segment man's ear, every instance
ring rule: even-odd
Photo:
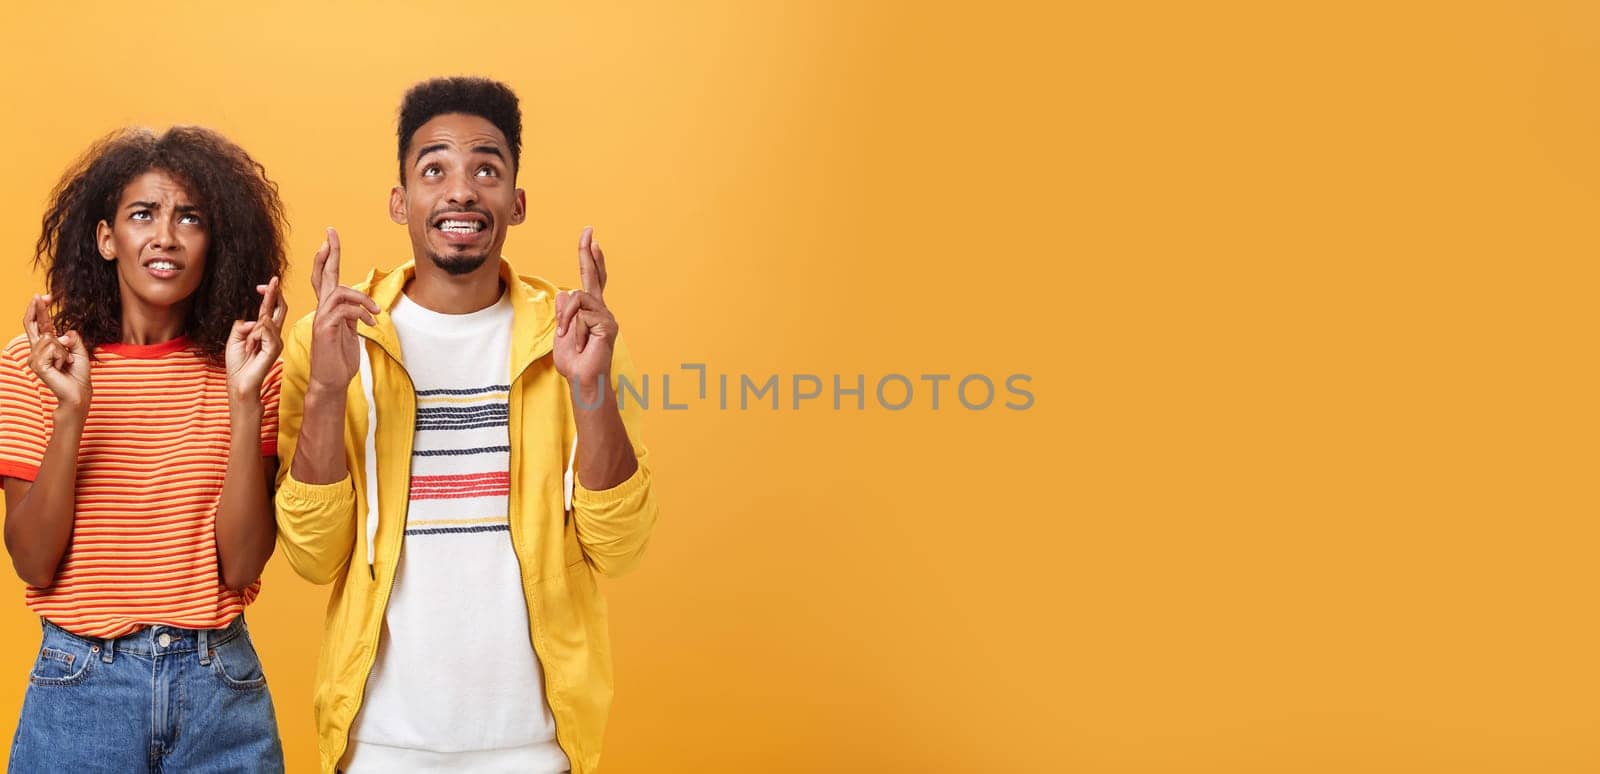
[[[112,227],[104,220],[100,220],[96,226],[98,247],[103,259],[114,262],[116,258],[113,243],[113,234]]]
[[[526,217],[526,208],[525,191],[519,188],[515,190],[514,202],[511,220],[511,225],[517,225],[523,223]]]
[[[395,223],[405,225],[408,221],[405,202],[405,188],[401,185],[397,185],[392,188],[389,203],[389,215]]]

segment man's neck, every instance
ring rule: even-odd
[[[499,300],[503,292],[499,275],[499,261],[489,260],[473,272],[462,275],[453,275],[434,266],[427,258],[417,260],[415,275],[404,288],[404,293],[412,301],[429,310],[443,314],[466,314],[489,307]]]

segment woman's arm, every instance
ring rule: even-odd
[[[262,454],[260,435],[263,407],[257,394],[253,403],[235,396],[230,399],[230,452],[216,518],[215,529],[220,571],[224,586],[233,591],[242,591],[259,577],[274,549],[276,542],[276,528],[273,510],[271,482],[276,474],[276,462],[266,460]]]
[[[262,386],[282,347],[279,329],[287,312],[276,277],[258,289],[264,295],[257,321],[236,321],[227,346],[230,417],[230,452],[215,522],[215,536],[221,579],[228,589],[241,592],[260,576],[277,542],[271,482],[276,478],[276,463],[264,459],[261,446],[261,431],[263,415]]]
[[[58,409],[54,415],[54,429],[35,480],[31,482],[12,477],[3,478],[7,511],[4,530],[5,545],[18,575],[28,585],[41,588],[50,586],[70,542],[74,517],[78,450],[84,426],[84,412]]]
[[[87,348],[75,330],[58,336],[48,309],[48,296],[34,296],[23,321],[30,347],[29,366],[55,395],[57,404],[53,414],[53,430],[33,482],[11,477],[3,478],[7,508],[4,530],[5,545],[20,578],[33,587],[51,586],[71,539],[74,516],[78,452],[92,397]]]

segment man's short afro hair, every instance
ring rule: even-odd
[[[510,146],[513,180],[520,167],[521,133],[521,115],[518,97],[512,89],[504,83],[481,77],[448,77],[432,79],[415,84],[405,94],[400,108],[397,134],[400,183],[405,183],[406,157],[412,137],[419,128],[438,115],[457,113],[478,116],[488,121],[502,132]]]

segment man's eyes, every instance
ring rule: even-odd
[[[430,165],[422,170],[421,175],[424,177],[437,177],[443,175],[443,170],[439,167],[435,165]],[[479,168],[475,174],[481,177],[498,177],[498,170],[491,166],[486,165]]]

